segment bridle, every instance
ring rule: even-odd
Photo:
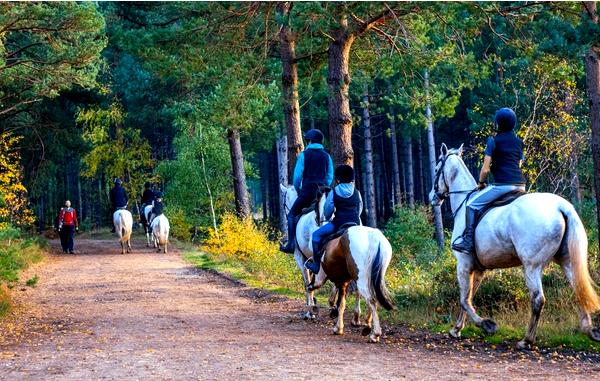
[[[471,190],[449,191],[449,185],[446,180],[444,173],[444,167],[447,160],[450,156],[459,154],[455,152],[451,152],[446,155],[440,159],[441,164],[435,174],[435,177],[433,189],[435,193],[436,197],[442,201],[446,199],[453,194],[468,194],[465,198],[453,213],[453,219],[458,212],[466,203],[469,199],[472,194],[478,191],[477,187]],[[440,177],[448,190],[444,192],[440,192],[439,183]]]

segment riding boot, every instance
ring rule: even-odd
[[[320,249],[317,244],[313,241],[312,243],[313,255],[312,260],[309,260],[305,262],[305,267],[316,275],[320,270],[321,257],[322,253]]]
[[[296,217],[290,214],[288,217],[288,240],[286,244],[280,246],[280,251],[287,253],[294,253],[295,249],[295,236],[297,220]]]
[[[452,245],[452,249],[470,255],[474,254],[474,240],[475,224],[477,211],[467,206],[466,211],[466,226],[460,243],[455,243]]]

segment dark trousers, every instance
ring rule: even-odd
[[[73,251],[74,243],[74,239],[75,227],[72,225],[63,225],[60,232],[61,245],[63,250],[64,251],[62,252]]]
[[[298,197],[290,209],[289,215],[291,215],[295,217],[300,215],[303,209],[309,207],[316,199],[317,192],[319,188],[317,184],[308,184],[299,192]]]

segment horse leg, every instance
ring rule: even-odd
[[[346,304],[346,296],[348,285],[347,283],[342,285],[338,289],[337,307],[339,312],[337,319],[336,325],[334,327],[334,335],[344,335],[344,321],[343,321]]]
[[[338,311],[336,303],[336,299],[338,291],[337,287],[333,284],[331,291],[328,301],[328,302],[330,309],[330,318],[335,320],[338,316],[339,311]]]
[[[460,303],[462,308],[471,319],[472,319],[476,326],[480,327],[488,334],[493,334],[496,330],[496,323],[489,319],[484,319],[479,316],[472,304],[473,276],[474,270],[469,266],[459,265],[457,267],[457,275],[460,291]]]
[[[543,292],[541,277],[543,268],[539,265],[531,268],[524,266],[524,272],[526,283],[528,288],[531,301],[531,308],[532,308],[530,321],[525,338],[517,343],[517,349],[525,349],[535,342],[536,332],[542,310],[545,303],[545,298]]]
[[[120,243],[121,245],[121,250],[122,248],[121,253],[121,254],[125,254],[125,248],[124,243],[122,240]]]
[[[367,314],[365,318],[365,326],[362,331],[361,334],[362,336],[366,336],[370,334],[372,330],[373,318],[373,311],[367,299],[365,299],[366,303]]]
[[[131,246],[130,237],[127,241],[127,252],[130,253],[131,253],[132,249]]]
[[[355,327],[357,327],[361,325],[360,318],[361,312],[361,308],[360,304],[361,298],[360,294],[357,289],[356,291],[355,289],[355,297],[356,295],[355,306],[353,316],[351,321],[351,325]]]
[[[367,303],[369,308],[371,312],[370,312],[372,319],[372,328],[369,336],[369,340],[371,343],[375,343],[379,342],[382,334],[382,330],[380,324],[377,312],[377,304],[375,300],[371,299],[367,301]]]
[[[581,306],[579,306],[580,324],[580,330],[585,334],[589,336],[592,340],[596,341],[600,341],[600,331],[596,328],[594,328],[590,313],[585,311]],[[562,257],[559,263],[561,266],[565,275],[575,292],[575,283],[573,271],[569,255]]]
[[[311,320],[316,318],[315,313],[313,312],[315,304],[314,301],[314,292],[308,289],[311,279],[311,275],[309,271],[304,268],[304,256],[296,250],[294,254],[294,258],[298,267],[302,273],[304,286],[307,309],[303,316],[305,320],[309,319]]]
[[[164,253],[167,254],[168,250],[167,248],[168,242],[165,242],[164,249]]]
[[[459,311],[459,316],[455,325],[449,332],[452,337],[457,338],[461,338],[461,331],[464,327],[466,322],[467,314],[465,310],[461,308],[460,313]],[[480,285],[483,278],[484,273],[481,271],[475,270],[473,274],[473,280],[472,291],[469,296],[469,303],[473,304],[472,303],[472,299]]]

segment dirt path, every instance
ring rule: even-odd
[[[150,379],[173,380],[190,379],[213,380],[368,380],[416,379],[421,380],[502,379],[587,380],[600,378],[600,364],[575,359],[564,360],[484,350],[456,351],[452,344],[424,342],[424,334],[408,337],[388,331],[387,343],[368,344],[357,330],[350,330],[342,337],[330,335],[331,323],[323,316],[318,323],[304,322],[299,316],[300,302],[263,294],[234,284],[219,276],[190,268],[175,251],[164,256],[142,248],[142,241],[137,237],[133,254],[120,255],[115,241],[78,240],[78,255],[53,254],[43,265],[30,271],[40,276],[38,288],[15,291],[17,310],[14,315],[0,322],[0,380],[109,380]]]

